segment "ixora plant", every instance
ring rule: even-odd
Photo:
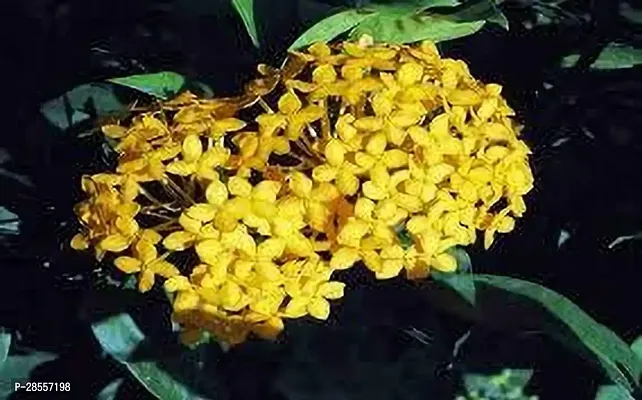
[[[319,41],[303,53],[292,52],[282,70],[260,67],[266,76],[250,84],[245,94],[237,98],[200,100],[189,92],[133,118],[129,124],[111,124],[101,127],[106,136],[117,141],[115,147],[120,154],[116,172],[83,177],[82,188],[90,197],[76,207],[84,229],[71,240],[75,250],[93,249],[98,259],[115,252],[114,266],[126,273],[137,273],[139,291],[149,291],[158,276],[165,278],[165,290],[175,292],[174,319],[182,324],[184,341],[198,341],[202,329],[233,345],[244,341],[249,332],[272,338],[283,329],[283,318],[313,317],[326,320],[331,309],[328,300],[343,297],[344,284],[331,278],[334,271],[347,269],[361,262],[380,279],[390,279],[403,272],[411,279],[426,278],[432,270],[455,272],[458,262],[447,250],[474,243],[478,231],[483,231],[484,247],[489,248],[496,234],[510,232],[526,208],[523,196],[534,186],[525,142],[519,140],[513,112],[501,95],[501,86],[475,81],[463,60],[442,59],[432,41],[417,46],[377,45],[347,41],[331,47]],[[236,114],[245,111],[257,116],[247,123]]]
[[[436,43],[473,34],[489,23],[507,28],[508,22],[493,1],[438,0],[377,4],[337,12],[313,26],[293,43],[280,69],[260,63],[257,76],[233,97],[200,96],[185,88],[186,79],[172,71],[110,79],[110,83],[133,88],[155,99],[118,116],[108,115],[99,126],[106,143],[118,155],[114,168],[83,176],[80,183],[85,198],[74,208],[80,227],[69,245],[135,279],[135,287],[143,294],[162,287],[171,303],[172,315],[187,353],[196,350],[211,339],[227,347],[240,348],[253,339],[275,340],[288,330],[288,320],[309,316],[320,321],[330,318],[332,302],[342,299],[346,286],[339,271],[365,269],[379,281],[397,277],[433,283],[466,303],[459,315],[476,323],[489,321],[502,303],[511,306],[511,318],[489,322],[496,328],[542,333],[577,352],[603,370],[613,385],[603,386],[597,397],[630,396],[639,388],[642,371],[638,342],[632,347],[563,296],[538,284],[505,276],[473,273],[465,248],[479,241],[488,250],[524,216],[534,184],[529,146],[520,136],[521,125],[502,94],[502,85],[476,80],[465,61],[441,55]],[[122,363],[156,398],[184,399],[199,398],[188,384],[167,372],[169,363],[130,359],[132,345],[144,342],[131,319],[119,317],[92,323],[93,332],[104,349]],[[41,111],[61,129],[90,117],[80,109],[91,89],[105,89],[92,83],[72,90],[66,100],[46,102]],[[507,382],[515,378],[524,387],[532,372],[506,371],[493,380],[472,377],[465,383],[477,398],[520,398]],[[260,45],[251,1],[232,0],[254,44]],[[53,118],[57,108],[73,108],[67,120]],[[617,55],[628,54],[627,65],[636,63],[635,55],[616,45]],[[595,65],[609,65],[608,47]],[[116,111],[119,105],[112,101],[108,111]]]

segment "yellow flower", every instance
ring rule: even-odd
[[[188,93],[135,114],[130,123],[114,122],[101,128],[119,154],[116,173],[107,172],[83,178],[80,185],[88,197],[74,208],[83,228],[71,239],[72,248],[93,250],[99,260],[114,251],[116,267],[128,273],[139,272],[139,290],[150,290],[157,274],[166,277],[165,290],[175,292],[172,317],[181,327],[181,342],[199,344],[205,332],[230,345],[240,344],[251,335],[273,340],[284,328],[283,319],[310,315],[318,319],[328,319],[331,299],[342,298],[345,284],[331,280],[332,273],[362,263],[380,279],[390,279],[404,272],[407,279],[427,278],[432,271],[454,272],[458,265],[448,249],[471,244],[481,231],[486,249],[491,246],[497,233],[509,233],[526,210],[525,197],[535,182],[529,164],[530,149],[519,137],[521,127],[512,119],[515,113],[501,95],[502,86],[476,81],[464,61],[441,58],[434,43],[427,41],[417,45],[376,44],[367,35],[358,41],[332,45],[317,42],[302,53],[293,52],[281,69],[258,65],[259,78],[248,83],[239,96],[206,100]],[[256,116],[256,131],[242,131],[247,124],[238,115]],[[165,258],[171,253],[185,270],[183,274]],[[156,246],[162,242],[168,253],[159,256]]]
[[[303,200],[303,205],[305,209],[307,222],[311,227],[320,232],[324,231],[329,219],[332,214],[332,202],[340,196],[338,189],[329,183],[322,183],[314,185],[313,181],[302,173],[297,171],[291,174],[289,178],[289,188],[297,197]]]
[[[284,310],[284,316],[290,318],[299,318],[308,314],[317,319],[324,320],[328,318],[330,310],[330,304],[327,299],[338,299],[344,296],[345,283],[334,281],[328,281],[329,274],[324,273],[309,275],[304,273],[305,269],[309,270],[319,268],[319,264],[323,263],[315,260],[311,260],[307,263],[315,266],[305,268],[300,275],[289,279],[286,283],[285,289],[287,294],[291,297]],[[321,269],[326,268],[328,266],[322,265]]]
[[[155,246],[157,242],[151,241],[148,239],[139,239],[133,247],[133,257],[127,256],[121,256],[115,259],[114,263],[118,269],[128,274],[139,272],[138,281],[138,288],[140,292],[147,292],[152,288],[155,279],[155,275],[159,275],[168,278],[178,275],[179,271],[174,265],[164,259],[164,257],[159,257]]]
[[[341,63],[347,59],[346,55],[340,54],[332,54],[332,50],[326,43],[320,42],[316,42],[307,48],[307,53],[296,53],[300,54],[307,59],[314,62],[318,65],[337,65]]]
[[[264,170],[272,153],[283,155],[290,152],[290,144],[287,138],[279,136],[260,136],[254,132],[243,132],[233,137],[233,143],[239,147],[239,155],[233,156],[232,167],[238,169],[237,176],[245,178],[249,178],[252,169],[260,171]]]
[[[282,184],[280,182],[265,180],[253,187],[247,179],[236,176],[229,179],[227,186],[230,194],[236,196],[223,205],[221,213],[222,218],[233,218],[228,222],[221,220],[217,221],[220,230],[229,231],[235,227],[238,220],[242,220],[244,224],[257,230],[259,234],[267,236],[271,234],[270,219],[276,212],[276,204],[277,195],[281,189]]]
[[[504,209],[494,216],[490,216],[488,225],[483,228],[485,229],[484,236],[484,245],[485,249],[489,249],[494,241],[494,237],[497,232],[502,233],[506,233],[510,232],[514,229],[515,225],[515,220],[511,217],[507,215],[510,210],[509,208]]]
[[[219,175],[215,170],[216,167],[224,165],[230,157],[230,150],[219,146],[215,146],[204,152],[201,140],[197,135],[191,134],[184,139],[182,147],[182,159],[173,161],[167,165],[166,172],[181,176],[194,176],[206,180],[219,180]]]
[[[294,141],[299,139],[306,125],[320,119],[324,113],[324,108],[315,105],[311,105],[304,107],[301,101],[293,91],[290,90],[279,98],[278,105],[279,113],[269,114],[261,114],[256,120],[259,126],[259,131],[262,136],[272,136],[278,129],[285,129],[285,135],[289,140]]]
[[[183,230],[170,233],[163,241],[164,247],[172,251],[181,251],[190,247],[195,243],[202,240],[211,239],[218,239],[220,235],[219,231],[215,229],[212,222],[216,215],[217,209],[214,205],[203,203],[194,205],[181,214],[178,220]]]
[[[312,172],[313,179],[318,182],[330,182],[334,181],[336,187],[343,195],[353,195],[359,190],[359,180],[356,175],[360,172],[361,168],[345,159],[346,150],[343,144],[337,140],[330,140],[326,146],[324,152],[326,163],[320,165],[314,168]]]

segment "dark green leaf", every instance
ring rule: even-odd
[[[614,382],[630,391],[633,387],[631,382],[639,380],[642,368],[642,364],[624,341],[612,331],[593,319],[575,304],[563,296],[538,284],[509,277],[489,275],[475,275],[476,299],[482,319],[497,317],[490,314],[505,312],[511,315],[500,316],[500,324],[513,325],[522,329],[539,329],[563,344],[580,352],[580,354],[598,363]]]
[[[391,43],[409,43],[424,40],[431,40],[437,42],[455,39],[473,34],[483,27],[486,22],[498,23],[507,29],[507,20],[491,0],[478,0],[473,3],[462,7],[447,14],[443,14],[432,12],[424,12],[428,7],[424,6],[418,7],[406,4],[378,5],[372,8],[376,11],[373,16],[362,22],[351,32],[351,38],[357,38],[364,34],[370,35],[377,41]]]
[[[57,356],[51,353],[39,352],[34,352],[27,355],[9,355],[0,368],[0,398],[5,399],[9,398],[11,394],[15,392],[14,382],[27,382],[33,370],[41,364],[54,360]]]
[[[94,334],[98,339],[103,349],[112,356],[120,361],[128,360],[134,353],[136,349],[144,340],[145,336],[140,330],[132,318],[127,314],[117,314],[92,325],[92,329]]]
[[[181,354],[175,354],[149,359],[134,359],[137,351],[147,339],[132,318],[127,314],[120,314],[99,322],[92,324],[92,330],[104,350],[126,366],[131,373],[148,391],[159,399],[166,400],[201,399],[201,397],[193,390],[200,390],[215,393],[216,378],[212,371],[202,371],[205,364],[199,357],[201,353],[185,349]]]
[[[182,75],[169,71],[138,75],[108,79],[108,81],[117,84],[131,88],[161,99],[167,99],[176,94],[182,89],[185,83],[185,79]]]
[[[595,400],[635,400],[631,394],[628,391],[621,387],[616,385],[601,385],[598,389]],[[631,349],[642,363],[642,335],[631,345]]]
[[[289,48],[289,50],[295,50],[312,44],[316,42],[327,42],[332,40],[338,36],[370,18],[372,14],[362,12],[352,9],[337,13],[318,22],[302,34]]]
[[[102,348],[109,354],[125,365],[136,379],[151,393],[159,399],[178,400],[189,399],[190,395],[187,389],[158,367],[154,361],[128,361],[145,338],[145,336],[131,317],[127,314],[118,314],[97,323],[92,324],[92,329]]]
[[[125,108],[115,95],[109,85],[91,83],[79,86],[69,91],[60,97],[47,101],[41,105],[40,111],[51,124],[64,131],[77,124],[88,120],[93,117],[106,115],[121,111]]]
[[[613,43],[605,47],[600,53],[596,60],[590,65],[590,69],[595,70],[621,69],[626,68],[631,68],[642,64],[642,49],[639,49],[629,46],[613,44]],[[562,61],[562,67],[574,67],[580,58],[577,54],[566,56]]]
[[[233,6],[240,16],[247,31],[253,43],[257,48],[260,44],[259,42],[256,24],[254,14],[254,0],[232,0],[232,4]]]

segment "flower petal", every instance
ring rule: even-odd
[[[311,316],[320,320],[325,320],[329,317],[330,311],[330,306],[329,302],[325,299],[320,297],[314,297],[307,306],[307,311]]]
[[[114,263],[117,268],[123,272],[129,274],[140,271],[142,264],[138,259],[132,257],[126,256],[122,256],[115,259]]]

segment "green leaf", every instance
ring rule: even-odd
[[[289,48],[289,50],[295,50],[312,44],[316,42],[329,42],[338,36],[370,18],[373,14],[366,13],[353,9],[337,13],[320,21],[304,32]]]
[[[214,394],[217,392],[215,374],[210,371],[203,371],[205,363],[200,357],[200,352],[186,349],[179,354],[164,355],[160,357],[135,360],[135,354],[139,348],[147,339],[130,315],[122,313],[92,324],[92,329],[102,348],[116,359],[126,366],[134,378],[140,382],[149,392],[159,399],[168,400],[201,399],[196,390]]]
[[[487,21],[497,23],[508,29],[508,23],[505,17],[491,0],[478,0],[471,4],[467,4],[448,14],[444,14],[433,12],[426,12],[432,5],[418,7],[405,4],[381,5],[374,6],[375,14],[370,18],[360,23],[351,33],[351,38],[357,38],[364,34],[370,35],[377,41],[391,43],[409,43],[424,40],[431,40],[435,42],[450,40],[470,35],[480,30]]]
[[[98,116],[102,116],[122,111],[125,107],[118,99],[113,92],[111,86],[103,84],[92,83],[81,85],[67,92],[61,96],[43,103],[40,108],[40,111],[51,124],[63,131],[67,130],[77,124]]]
[[[642,64],[642,49],[635,48],[630,46],[622,45],[611,43],[602,50],[595,61],[590,66],[590,70],[603,70],[631,68]],[[575,54],[564,57],[561,63],[562,67],[574,67],[580,59],[580,55]]]
[[[255,47],[259,47],[260,45],[258,37],[257,29],[254,16],[254,0],[232,0],[232,4],[233,6],[240,16],[249,35]]]
[[[634,388],[631,383],[639,380],[642,368],[642,364],[624,341],[612,331],[592,318],[576,305],[565,297],[549,289],[534,283],[509,277],[490,275],[474,275],[478,306],[483,318],[488,317],[492,311],[499,314],[503,311],[507,314],[499,317],[501,324],[513,325],[522,329],[539,329],[561,343],[577,351],[587,358],[598,363],[613,382],[630,391]]]
[[[6,360],[8,356],[9,350],[11,344],[12,336],[10,332],[4,328],[0,327],[0,369]]]
[[[33,370],[41,364],[54,360],[57,356],[51,353],[39,352],[34,352],[26,355],[10,355],[0,368],[0,399],[8,399],[15,391],[14,382],[27,382]]]
[[[595,400],[635,400],[633,396],[626,390],[619,386],[615,385],[601,385],[598,389]],[[631,346],[631,349],[642,363],[642,335],[635,340]]]
[[[472,271],[472,266],[470,258],[465,250],[459,247],[453,247],[447,251],[457,259],[458,269],[456,273],[445,273],[437,271],[433,271],[431,274],[434,280],[450,288],[456,292],[468,302],[469,304],[474,305],[476,292],[474,278]]]
[[[117,314],[92,325],[91,327],[94,334],[98,339],[103,349],[104,350],[119,361],[124,361],[130,358],[136,349],[144,341],[145,337],[129,314]]]
[[[138,75],[134,75],[126,77],[108,79],[109,82],[117,84],[131,88],[161,99],[167,99],[176,94],[182,89],[185,83],[185,79],[182,75],[169,71]]]

